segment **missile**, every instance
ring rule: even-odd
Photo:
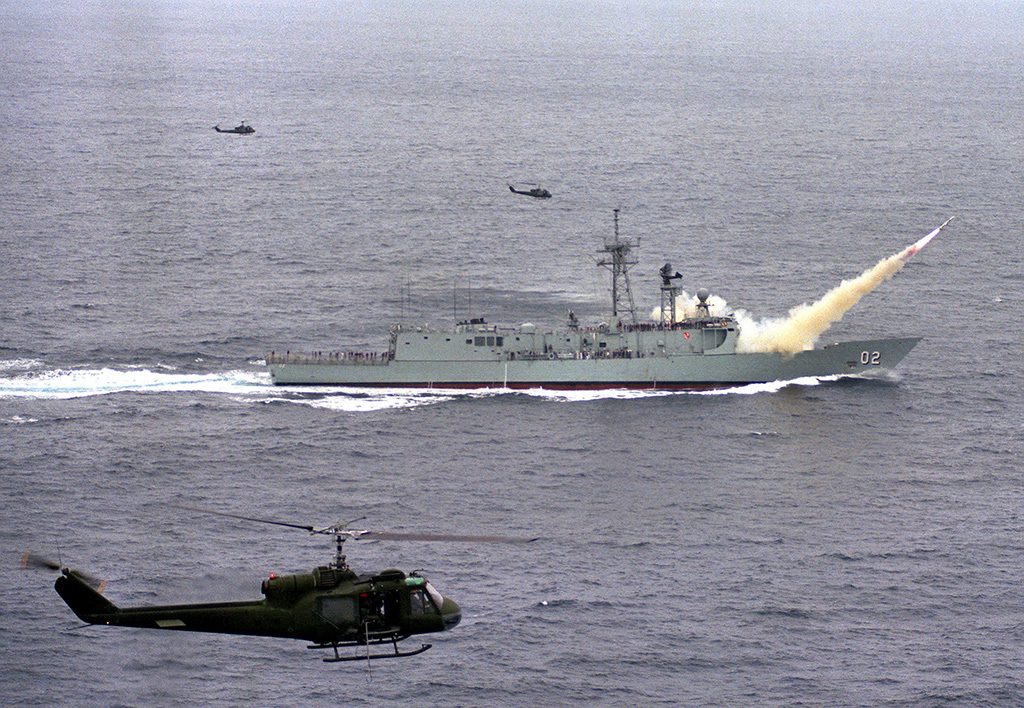
[[[906,261],[921,250],[925,246],[947,225],[956,217],[954,216],[948,219],[941,225],[930,233],[905,249],[900,255],[901,260]]]

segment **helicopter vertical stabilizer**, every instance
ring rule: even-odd
[[[55,581],[55,589],[77,616],[84,621],[95,623],[97,616],[114,614],[118,612],[118,608],[81,578],[76,571],[69,570],[65,568],[62,572],[62,576]]]

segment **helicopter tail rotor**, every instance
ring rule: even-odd
[[[22,570],[33,569],[63,570],[62,564],[51,559],[36,554],[29,550],[25,550],[20,561],[20,566]],[[104,591],[106,584],[106,580],[100,579],[87,573],[80,571],[73,572],[92,589],[100,594]]]
[[[35,554],[29,550],[25,550],[20,561],[20,566],[23,570],[31,568],[44,568],[58,571],[61,567],[60,563]]]

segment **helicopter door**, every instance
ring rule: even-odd
[[[384,594],[383,601],[383,611],[385,622],[390,626],[399,626],[401,619],[401,612],[398,595],[397,591],[392,591]]]
[[[339,628],[351,627],[357,623],[356,603],[354,597],[340,596],[325,596],[318,599],[318,614],[326,620]]]
[[[375,629],[380,629],[386,626],[386,621],[385,617],[386,609],[385,599],[380,592],[364,592],[359,594],[359,623],[366,624]]]

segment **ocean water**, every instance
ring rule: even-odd
[[[348,705],[1017,704],[1024,702],[1024,527],[1022,358],[1024,126],[1024,5],[1014,2],[873,3],[848,8],[810,3],[578,2],[100,2],[0,3],[0,548],[0,694],[8,704],[166,705],[171,703]],[[690,291],[702,286],[758,316],[779,316],[923,236],[952,214],[958,218],[900,273],[858,304],[823,340],[906,334],[925,337],[895,372],[875,378],[805,379],[706,393],[277,389],[260,364],[269,349],[381,349],[392,321],[443,324],[471,314],[504,323],[560,324],[570,306],[585,321],[605,316],[608,282],[593,261],[618,207],[624,235],[642,239],[632,283],[642,312],[657,305],[657,268],[670,259]],[[51,589],[55,573],[17,569],[26,547],[108,579],[107,595],[121,604],[253,598],[267,572],[303,571],[331,559],[331,544],[295,531],[190,515],[167,505],[184,503],[314,525],[365,515],[372,529],[540,536],[531,546],[353,543],[346,549],[356,570],[420,569],[463,606],[464,621],[425,654],[404,661],[327,665],[296,641],[83,627]],[[506,181],[540,181],[556,195],[543,202],[509,194]],[[244,118],[258,130],[249,137],[214,133]]]

